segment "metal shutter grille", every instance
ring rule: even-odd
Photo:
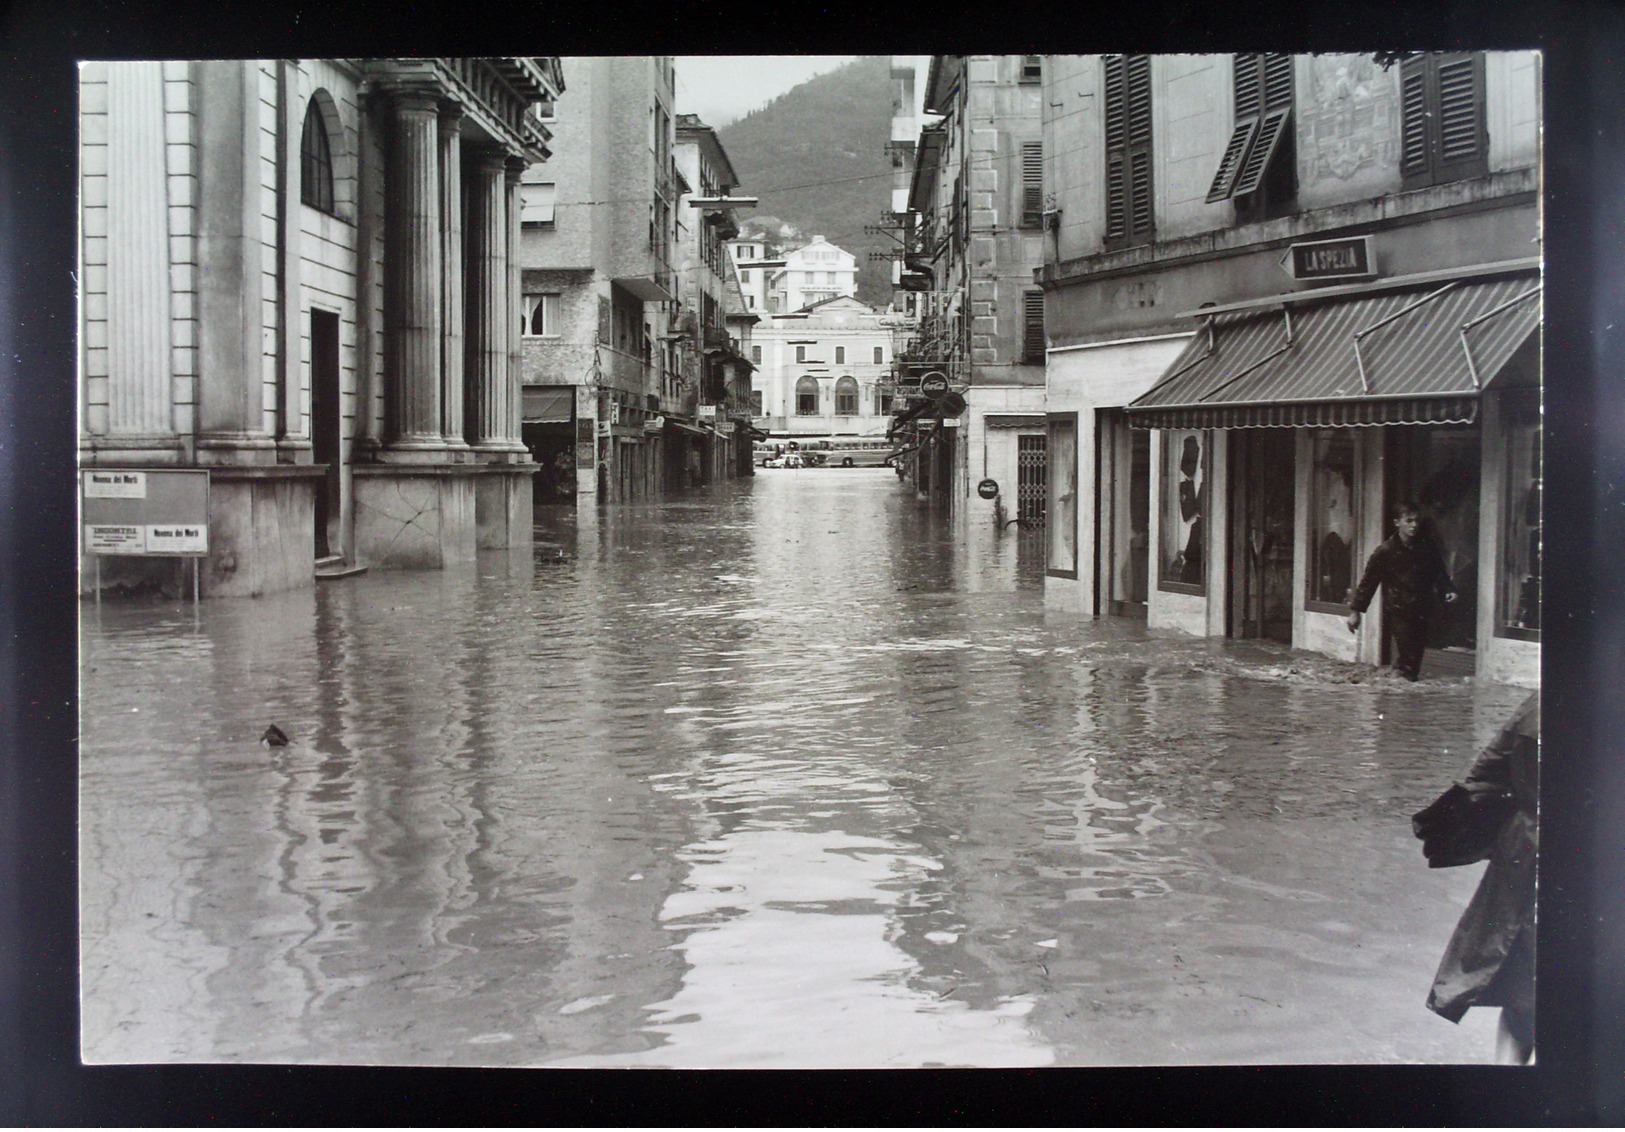
[[[1018,435],[1017,517],[1026,520],[1043,521],[1047,494],[1047,438],[1044,434],[1032,435]]]

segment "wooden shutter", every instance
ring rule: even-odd
[[[1021,154],[1022,170],[1022,211],[1021,222],[1023,226],[1036,226],[1042,223],[1042,142],[1031,142],[1022,144]]]
[[[1401,62],[1401,101],[1402,123],[1401,170],[1405,178],[1426,177],[1430,171],[1427,86],[1427,56],[1411,56]]]
[[[1293,96],[1293,59],[1288,53],[1238,53],[1234,59],[1234,103],[1235,125],[1206,198],[1208,203],[1256,192],[1289,130]]]
[[[1401,171],[1407,188],[1483,175],[1487,170],[1488,143],[1484,99],[1483,56],[1478,53],[1431,53],[1409,57],[1401,62],[1401,98],[1402,126]]]
[[[1023,340],[1023,353],[1025,361],[1034,362],[1041,362],[1045,359],[1044,297],[1042,291],[1028,291],[1023,294],[1024,335]]]
[[[1290,108],[1269,111],[1264,117],[1256,138],[1236,180],[1233,191],[1235,196],[1243,196],[1256,190],[1287,128],[1290,118]]]
[[[1134,242],[1149,239],[1154,229],[1154,200],[1152,180],[1152,124],[1149,56],[1103,56],[1104,71],[1107,217],[1105,236],[1106,243]]]

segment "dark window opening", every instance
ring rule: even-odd
[[[335,191],[331,147],[325,123],[317,103],[313,100],[308,107],[304,122],[301,143],[301,199],[304,204],[330,214],[335,214]]]
[[[1206,198],[1209,203],[1234,198],[1241,222],[1274,216],[1289,211],[1297,191],[1295,134],[1293,122],[1293,56],[1279,53],[1240,53],[1234,57],[1234,126]]]

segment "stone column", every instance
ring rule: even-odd
[[[466,388],[469,438],[474,449],[489,452],[504,450],[508,404],[509,334],[516,331],[509,294],[507,197],[504,154],[487,151],[475,160],[469,186],[469,229],[467,234],[468,334]]]
[[[464,369],[465,341],[464,256],[462,222],[463,205],[460,126],[464,111],[459,104],[447,102],[440,106],[440,160],[441,182],[440,205],[442,240],[442,308],[444,323],[441,357],[442,387],[442,430],[447,447],[467,449],[464,433]]]
[[[431,92],[403,91],[392,93],[386,212],[385,283],[386,333],[385,346],[385,441],[395,453],[443,451],[441,399],[442,265],[440,149],[438,99]]]
[[[523,315],[523,285],[519,251],[521,239],[522,205],[522,175],[528,163],[522,158],[510,156],[506,161],[507,257],[509,273],[508,362],[506,389],[508,402],[503,436],[513,451],[529,454],[522,441],[523,344],[520,321]]]

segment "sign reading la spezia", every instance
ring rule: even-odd
[[[200,555],[208,553],[207,526],[191,524],[160,524],[138,525],[90,524],[86,526],[86,548],[94,553],[142,555],[159,554]]]

